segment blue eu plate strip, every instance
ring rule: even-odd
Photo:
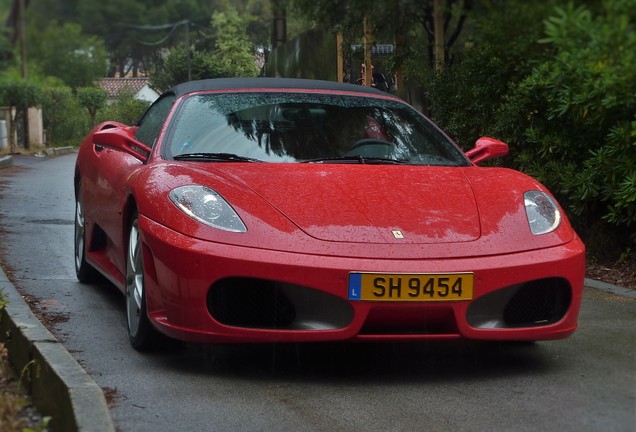
[[[360,300],[361,296],[361,283],[362,275],[358,273],[349,273],[349,300]]]

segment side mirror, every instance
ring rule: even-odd
[[[466,154],[473,163],[477,164],[483,161],[490,159],[504,156],[508,154],[509,149],[507,144],[501,141],[488,137],[481,137],[476,142],[474,148],[466,152]]]
[[[134,129],[122,124],[113,123],[104,124],[102,129],[94,133],[92,137],[93,143],[98,146],[106,147],[122,151],[138,159],[143,163],[147,162],[151,152],[151,148],[140,142],[134,138]]]

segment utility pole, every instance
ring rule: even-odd
[[[185,42],[187,57],[187,80],[190,81],[192,80],[191,65],[190,39],[190,23],[188,19],[184,20],[185,26]]]
[[[280,0],[272,0],[272,7],[273,17],[272,24],[271,43],[272,49],[281,46],[285,43],[287,38],[286,19],[286,10],[284,6]]]

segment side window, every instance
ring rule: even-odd
[[[158,137],[162,127],[175,99],[175,95],[167,95],[154,103],[143,116],[139,123],[139,127],[135,136],[139,141],[151,147],[153,147]]]

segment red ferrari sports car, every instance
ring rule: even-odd
[[[89,282],[99,272],[125,293],[129,339],[140,350],[159,334],[186,341],[214,343],[419,340],[465,338],[489,340],[547,340],[567,337],[576,329],[584,278],[585,248],[552,195],[538,181],[511,169],[476,166],[480,161],[507,154],[507,144],[483,137],[466,154],[429,120],[400,99],[389,94],[355,85],[309,80],[258,78],[203,80],[176,85],[152,104],[135,127],[108,121],[97,126],[81,143],[75,173],[75,265],[79,282]]]

